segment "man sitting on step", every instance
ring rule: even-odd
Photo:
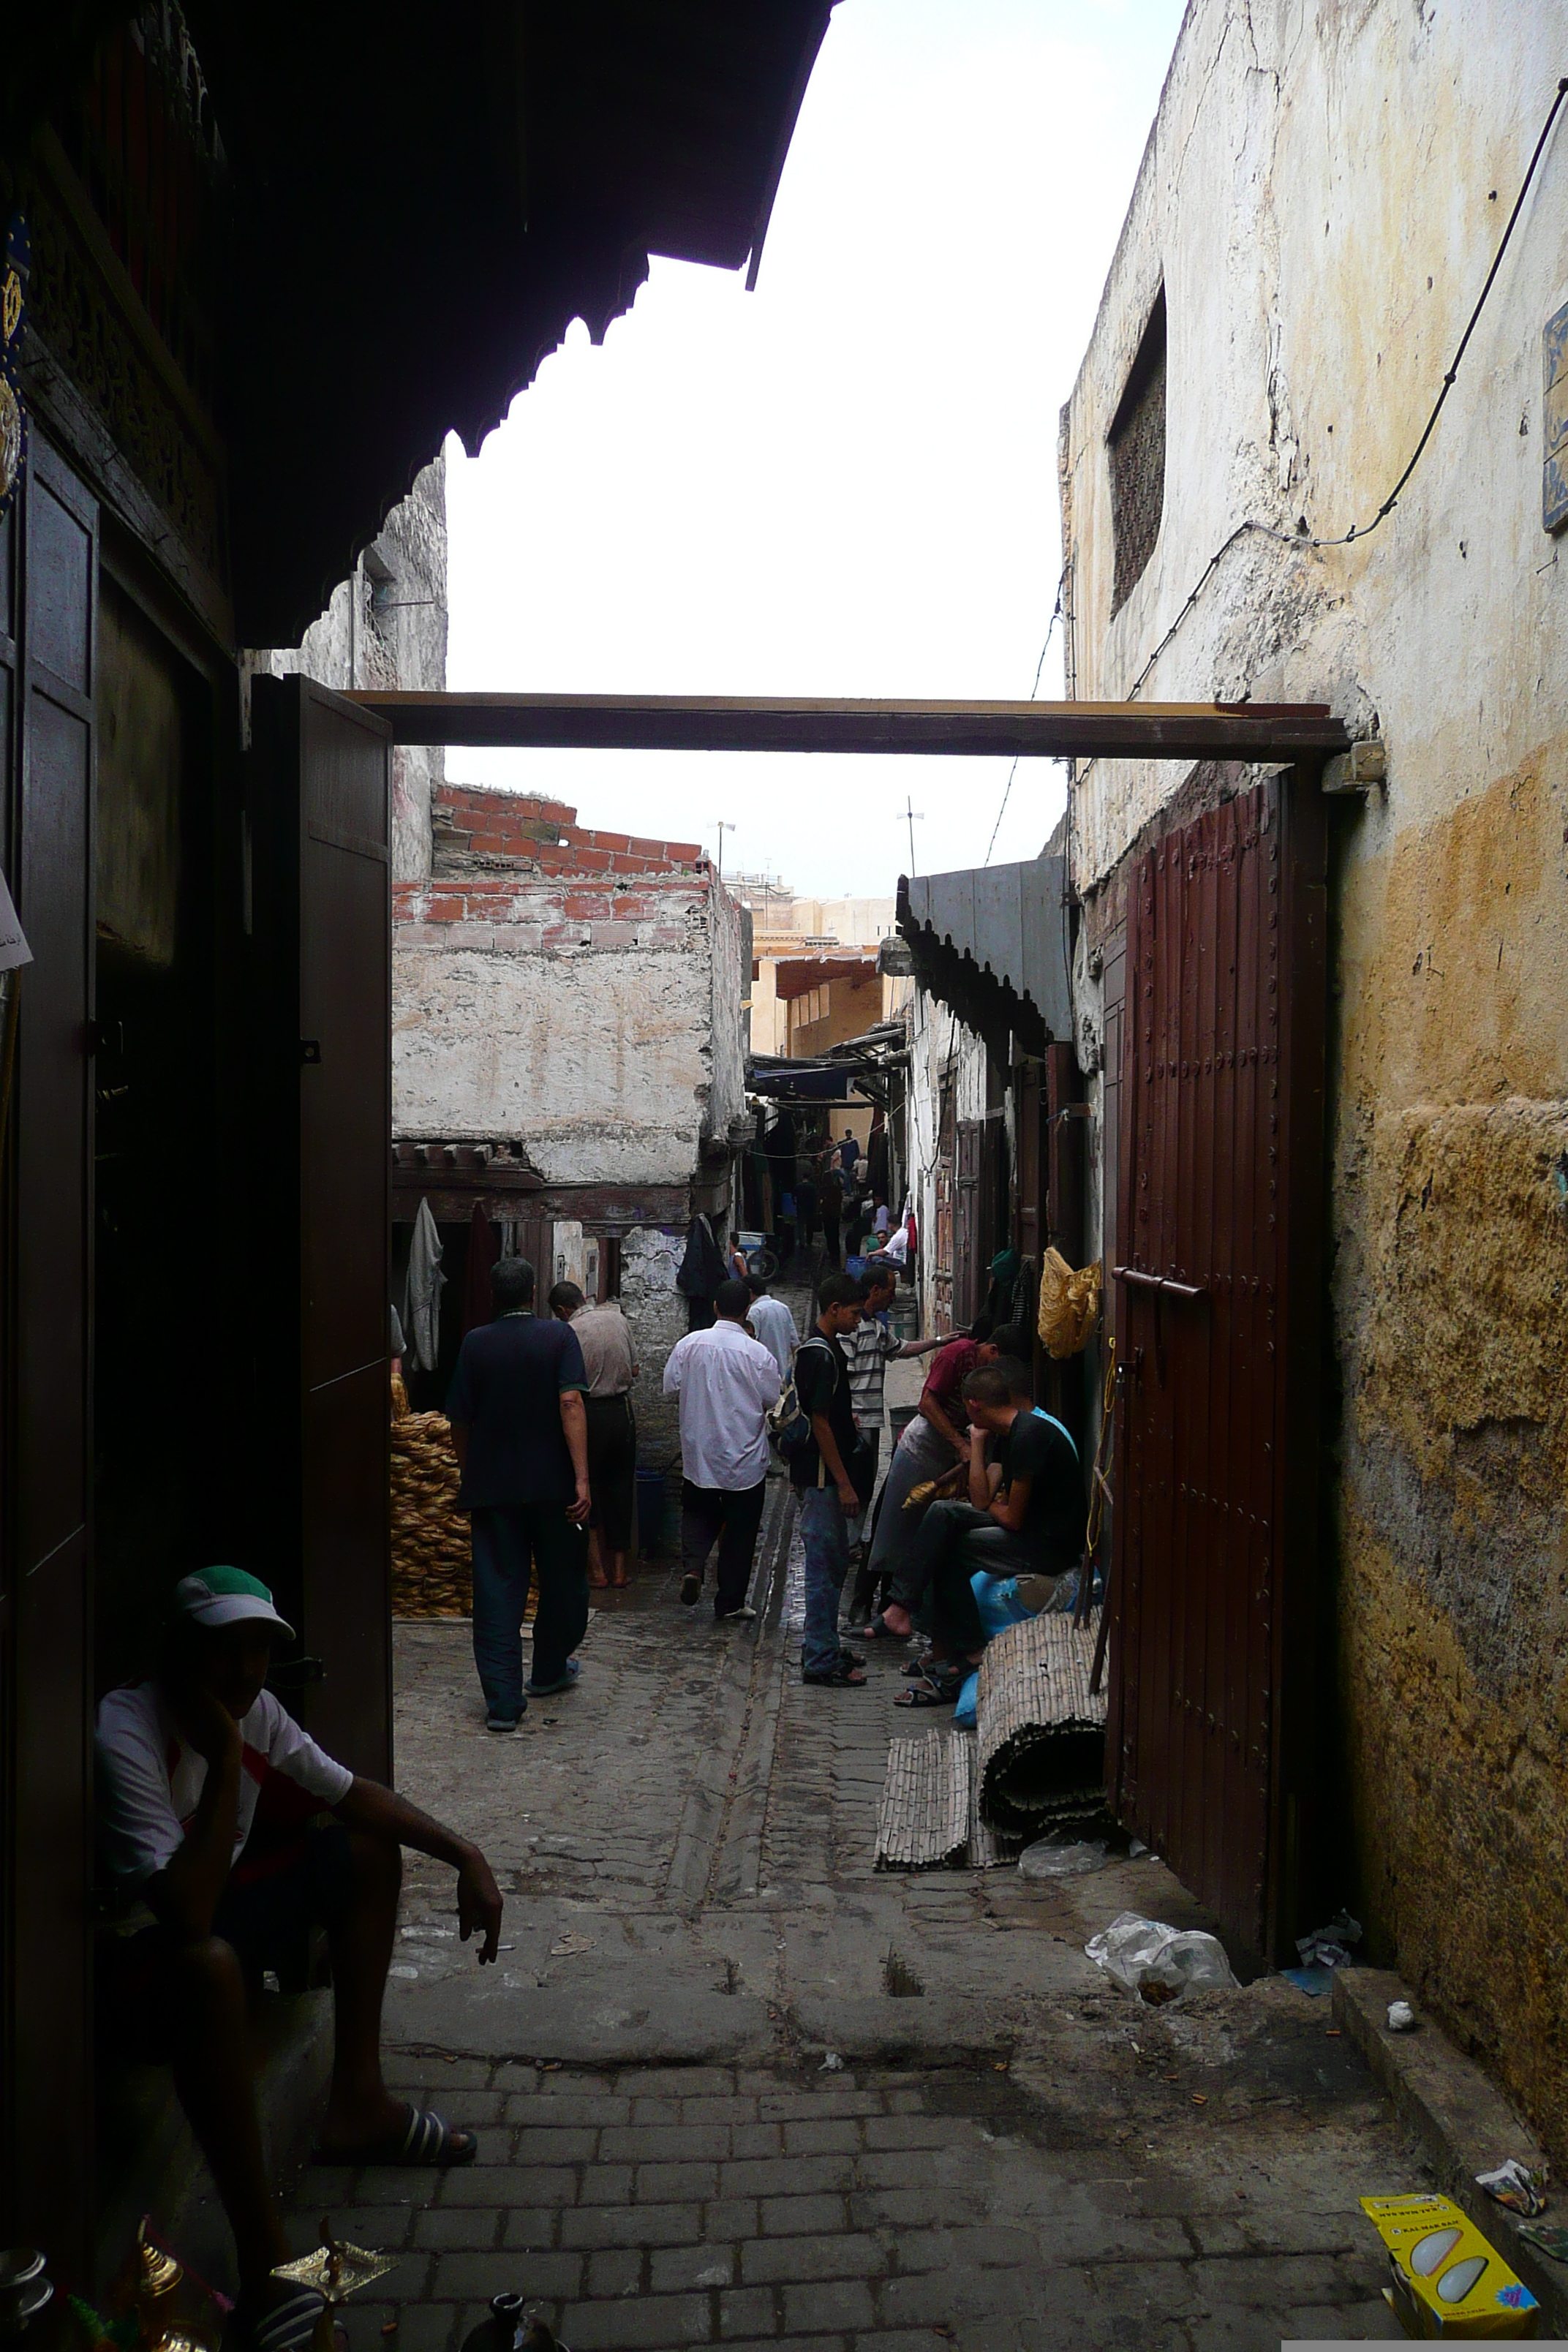
[[[345,2166],[447,2166],[472,2161],[478,2140],[390,2095],[381,2074],[380,2029],[405,1846],[456,1869],[459,1937],[480,1934],[479,1963],[495,1961],[503,1902],[483,1853],[388,1788],[358,1776],[323,1752],[265,1687],[274,1636],[294,1639],[265,1585],[242,1570],[222,1566],[185,1577],[175,1588],[160,1670],[150,1680],[107,1694],[97,1713],[98,1823],[103,1864],[127,1915],[104,1957],[107,2000],[153,2053],[173,2062],[175,2086],[235,2234],[241,2295],[236,2320],[248,2352],[302,2352],[323,2306],[321,2295],[270,2276],[290,2253],[267,2175],[256,2097],[247,2000],[268,1971],[292,1990],[304,1985],[310,1927],[326,1928],[332,1965],[335,2029],[331,2085],[320,2132],[319,2161]]]

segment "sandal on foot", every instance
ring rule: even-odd
[[[694,1573],[689,1573],[683,1576],[679,1590],[679,1596],[682,1602],[689,1607],[695,1605],[700,1595],[701,1579]]]
[[[408,2121],[400,2139],[395,2132],[372,2141],[347,2147],[318,2146],[313,2152],[313,2162],[334,2166],[433,2167],[447,2168],[471,2163],[479,2151],[477,2134],[450,2128],[436,2113],[411,2105],[407,2110]]]
[[[858,1665],[852,1664],[846,1658],[841,1658],[839,1664],[827,1671],[819,1672],[803,1671],[802,1677],[803,1684],[831,1687],[859,1687],[868,1685],[868,1678]]]
[[[237,2334],[249,2352],[305,2352],[325,2305],[324,2297],[313,2288],[298,2284],[274,2303],[264,2305],[249,2295],[242,2295],[234,2312]]]
[[[954,1706],[959,1696],[961,1685],[941,1685],[928,1678],[913,1683],[894,1699],[894,1706],[909,1709]]]
[[[942,1662],[929,1653],[923,1656],[906,1664],[901,1672],[905,1678],[912,1680],[931,1679],[940,1668]]]
[[[910,1637],[900,1634],[887,1625],[880,1612],[874,1613],[867,1624],[858,1630],[856,1638],[863,1640],[901,1641]]]

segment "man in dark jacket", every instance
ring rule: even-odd
[[[473,1644],[487,1707],[487,1728],[499,1733],[513,1731],[526,1707],[521,1669],[521,1631],[533,1562],[540,1580],[529,1696],[550,1696],[571,1687],[576,1673],[572,1656],[587,1625],[586,1525],[590,1512],[585,1400],[588,1385],[580,1344],[569,1324],[533,1315],[534,1269],[525,1259],[498,1261],[489,1276],[496,1319],[469,1332],[462,1346],[447,1402],[461,1476],[458,1507],[472,1512]]]

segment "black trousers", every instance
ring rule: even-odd
[[[893,1578],[893,1597],[912,1614],[928,1605],[931,1628],[946,1651],[953,1656],[979,1651],[986,1640],[970,1580],[978,1570],[997,1576],[1058,1572],[1024,1538],[965,1501],[933,1502],[927,1509],[900,1573]]]
[[[629,1398],[624,1394],[613,1397],[588,1397],[585,1402],[588,1467],[592,1506],[592,1524],[600,1530],[611,1552],[625,1552],[630,1546],[635,1489],[636,1458],[636,1426]]]
[[[766,1478],[744,1490],[705,1489],[683,1480],[681,1533],[683,1573],[702,1578],[716,1540],[719,1545],[714,1612],[716,1618],[729,1614],[746,1601],[766,1491]]]

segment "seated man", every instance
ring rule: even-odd
[[[969,1500],[931,1504],[894,1583],[894,1597],[883,1614],[893,1631],[909,1631],[913,1614],[929,1599],[936,1650],[955,1665],[976,1663],[986,1643],[971,1580],[978,1570],[1001,1577],[1026,1574],[1055,1578],[1074,1567],[1083,1552],[1087,1524],[1086,1496],[1077,1449],[1065,1427],[1031,1403],[1031,1375],[1023,1361],[1005,1357],[971,1371],[963,1385],[969,1418]],[[957,1692],[944,1680],[913,1688],[907,1704],[926,1706]],[[996,1461],[986,1459],[994,1439]]]
[[[473,2160],[477,2139],[389,2095],[381,2073],[379,2019],[394,1939],[404,1845],[455,1867],[460,1937],[481,1934],[480,1964],[495,1961],[503,1902],[483,1853],[390,1790],[355,1775],[323,1753],[264,1687],[274,1635],[293,1639],[265,1586],[244,1571],[221,1566],[184,1578],[175,1589],[160,1671],[147,1682],[110,1692],[99,1708],[96,1739],[101,1856],[114,1886],[151,1917],[112,1945],[114,1988],[174,2068],[175,2085],[235,2233],[241,2294],[237,2318],[250,2352],[295,2352],[309,2340],[322,2298],[269,2276],[290,2254],[267,2176],[256,2102],[247,2000],[266,1969],[302,1983],[310,1927],[326,1927],[332,1962],[335,2037],[331,2090],[318,2140],[321,2160],[342,2165],[447,2166]]]

